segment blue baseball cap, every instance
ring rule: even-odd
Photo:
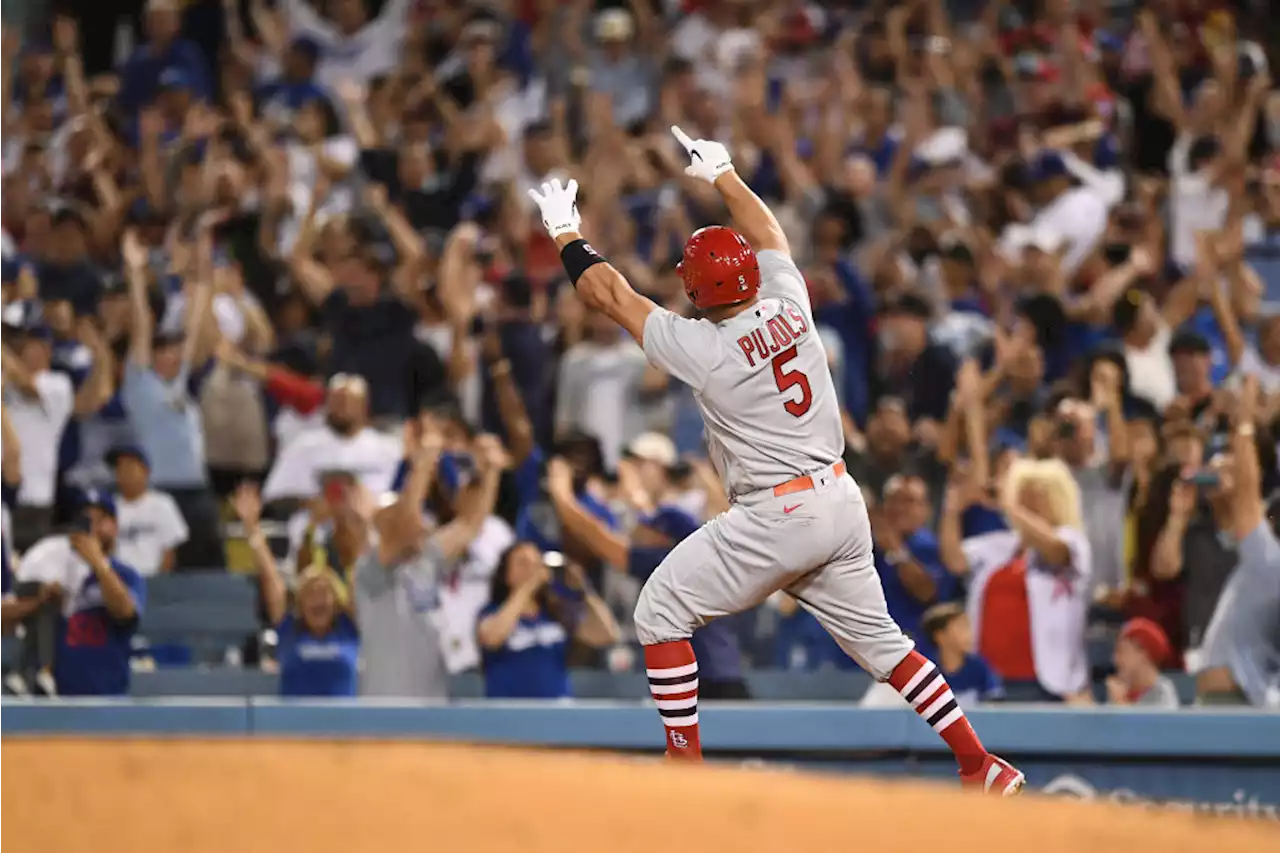
[[[105,458],[108,463],[113,466],[122,458],[134,458],[140,462],[149,469],[150,467],[149,461],[144,451],[138,445],[121,445],[112,449],[107,453]]]
[[[97,507],[115,519],[117,513],[115,501],[111,493],[102,489],[89,489],[84,492],[80,504],[82,510]]]
[[[313,62],[319,57],[321,50],[319,42],[314,39],[304,35],[301,35],[294,38],[289,45],[290,49],[303,55]]]
[[[171,66],[164,69],[161,73],[158,80],[159,87],[163,89],[177,89],[192,90],[194,86],[191,76],[185,69],[177,66]]]
[[[1070,175],[1062,156],[1056,151],[1042,151],[1030,166],[1029,173],[1029,180],[1033,183]]]

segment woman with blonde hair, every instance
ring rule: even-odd
[[[269,624],[275,627],[278,638],[277,658],[280,666],[280,692],[282,696],[355,696],[358,692],[358,673],[360,638],[352,613],[348,587],[338,573],[329,566],[325,549],[317,547],[311,561],[298,575],[294,589],[292,608],[288,608],[288,590],[259,526],[261,499],[256,486],[247,482],[241,485],[232,498],[233,506],[245,526],[257,570],[264,609]]]
[[[1085,700],[1089,694],[1089,672],[1084,635],[1090,595],[1091,551],[1082,526],[1079,489],[1067,465],[1060,460],[1017,459],[1011,466],[1001,491],[1001,509],[1010,528],[961,540],[960,516],[966,508],[962,489],[956,483],[948,487],[939,530],[939,552],[948,571],[969,577],[967,609],[978,637],[978,650],[1006,681],[1035,683],[1048,699]]]

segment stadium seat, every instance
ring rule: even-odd
[[[1196,697],[1196,681],[1195,676],[1184,672],[1165,672],[1177,690],[1180,704],[1184,706],[1194,705]]]
[[[219,572],[195,573],[157,576],[148,580],[148,598],[139,629],[140,634],[151,645],[172,644],[190,647],[197,661],[219,661],[226,648],[239,645],[259,629],[256,586],[251,578]]]
[[[7,672],[17,665],[19,649],[19,641],[14,637],[7,636],[0,639],[0,661],[2,664],[3,671]]]
[[[859,701],[872,683],[871,676],[860,670],[845,670],[825,669],[811,672],[789,672],[773,670],[761,670],[745,673],[752,699],[766,701]]]
[[[170,574],[161,574],[147,580],[148,604],[159,604],[195,602],[248,602],[251,607],[256,606],[257,589],[253,578],[234,575],[222,570],[204,570]]]
[[[1092,626],[1086,638],[1088,660],[1092,679],[1103,678],[1113,670],[1112,660],[1115,644],[1119,634],[1118,628],[1104,626]]]
[[[477,672],[467,672],[449,676],[449,694],[452,699],[476,699],[483,698],[485,694],[483,676]]]
[[[134,697],[177,697],[181,696],[216,697],[274,696],[279,694],[278,675],[260,670],[226,666],[220,667],[185,667],[158,669],[153,671],[136,671],[132,673],[130,692]]]

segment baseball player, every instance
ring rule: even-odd
[[[984,749],[937,666],[920,654],[890,617],[873,562],[870,524],[860,491],[840,460],[845,446],[837,399],[804,284],[776,218],[735,172],[725,145],[710,140],[693,140],[675,126],[672,131],[692,159],[686,173],[714,184],[742,234],[723,226],[699,229],[686,243],[679,272],[701,319],[685,319],[641,295],[581,237],[576,182],[549,181],[530,193],[560,250],[563,264],[584,303],[615,320],[641,344],[649,361],[692,387],[703,416],[711,458],[729,494],[732,506],[675,547],[644,585],[634,615],[652,692],[666,729],[669,758],[701,759],[697,709],[698,667],[689,639],[693,631],[710,620],[754,607],[778,589],[785,589],[821,622],[848,654],[878,679],[890,683],[941,736],[957,756],[963,784],[1001,795],[1017,794],[1026,780],[1021,772]]]

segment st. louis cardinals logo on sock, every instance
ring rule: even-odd
[[[683,749],[688,747],[688,742],[683,733],[675,730],[670,730],[670,738],[673,745],[677,748]]]

